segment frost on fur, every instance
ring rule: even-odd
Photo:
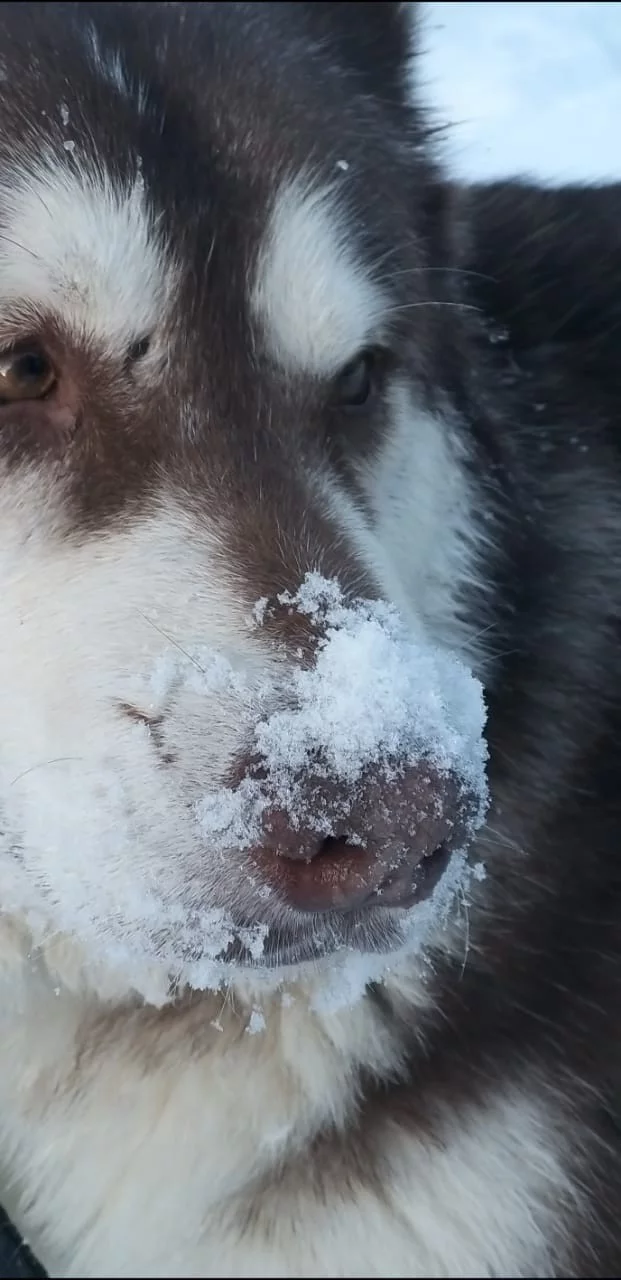
[[[79,752],[68,751],[51,769],[25,773],[11,790],[16,837],[7,825],[8,854],[0,860],[0,890],[5,911],[26,924],[36,944],[43,946],[56,936],[72,940],[97,988],[135,988],[148,1000],[161,1004],[179,987],[216,988],[246,981],[251,966],[253,990],[270,990],[300,978],[292,964],[280,970],[265,949],[277,908],[274,892],[255,872],[248,852],[263,839],[266,809],[284,809],[291,826],[321,839],[334,833],[356,842],[357,832],[346,824],[355,804],[364,805],[365,776],[370,768],[388,778],[398,778],[400,769],[428,760],[436,772],[448,771],[479,801],[466,838],[482,823],[486,805],[485,710],[481,686],[457,659],[412,635],[391,605],[363,600],[348,604],[338,584],[309,573],[296,593],[258,602],[250,620],[260,661],[235,666],[220,649],[193,644],[158,649],[135,697],[156,709],[180,698],[202,728],[204,708],[221,707],[224,720],[234,706],[243,719],[249,750],[259,767],[230,786],[214,786],[201,793],[204,773],[197,768],[195,782],[183,770],[160,773],[147,811],[144,806],[141,779],[151,777],[153,748],[145,724],[124,727],[132,754],[145,768],[124,774],[110,752],[94,757],[96,787],[84,792],[83,810],[66,804],[66,789],[57,788],[58,770],[77,781],[73,793],[79,798],[85,775]],[[399,914],[400,949],[384,956],[356,953],[336,937],[313,970],[314,1002],[331,1007],[353,1001],[368,984],[428,945],[468,888],[474,875],[464,852],[457,850],[430,898]],[[271,662],[269,639],[262,629],[272,609],[292,609],[310,618],[318,636],[313,667]],[[321,788],[309,788],[308,777],[322,774],[337,783],[329,812],[321,806]],[[33,777],[45,803],[29,802]],[[97,836],[87,859],[84,835],[93,829]],[[28,842],[18,835],[28,819]]]
[[[235,789],[222,788],[204,797],[197,809],[201,828],[213,848],[249,848],[261,839],[261,816],[272,806],[286,811],[293,826],[311,828],[320,838],[336,834],[334,819],[345,820],[364,771],[371,764],[388,776],[425,758],[441,773],[451,772],[479,797],[479,809],[472,828],[480,824],[486,807],[486,745],[483,737],[485,710],[481,685],[457,659],[412,639],[394,608],[382,602],[359,601],[354,605],[345,604],[339,584],[308,573],[297,595],[279,595],[278,604],[308,615],[322,632],[313,669],[294,668],[286,706],[260,719],[255,730],[256,756],[261,763],[261,778],[246,777]],[[342,812],[307,812],[303,780],[309,770],[343,783]],[[262,625],[269,603],[261,599],[253,614],[257,625]]]

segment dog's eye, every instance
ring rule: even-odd
[[[333,402],[336,406],[348,409],[356,409],[366,406],[371,398],[378,382],[378,361],[376,353],[370,350],[362,353],[343,368],[334,385]]]
[[[149,335],[145,335],[131,344],[127,353],[127,360],[129,364],[134,364],[141,360],[150,350],[151,340]]]
[[[42,399],[52,390],[56,382],[56,372],[50,360],[42,350],[33,345],[14,349],[0,353],[0,404]]]

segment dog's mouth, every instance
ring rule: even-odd
[[[319,852],[307,860],[281,860],[279,867],[279,884],[288,902],[298,911],[336,914],[373,908],[409,908],[425,900],[430,896],[449,865],[451,854],[451,843],[442,838],[430,848],[417,850],[412,844],[398,848],[391,846],[388,851],[364,848],[345,839],[329,837],[323,841]]]
[[[219,957],[221,962],[232,966],[271,969],[298,965],[310,961],[320,961],[343,952],[372,955],[390,954],[403,946],[405,933],[416,933],[418,911],[413,909],[428,903],[433,914],[435,905],[429,901],[438,889],[440,913],[455,894],[450,868],[459,866],[458,876],[462,876],[467,865],[465,855],[454,855],[449,844],[443,843],[426,855],[414,866],[406,859],[402,866],[386,873],[378,882],[362,891],[356,909],[318,908],[292,913],[291,919],[268,925],[260,956],[244,945],[243,930]],[[328,848],[312,862],[295,864],[296,871],[308,868],[308,874],[317,875],[320,858],[330,859],[332,878],[336,864],[334,842],[327,841]],[[304,885],[304,899],[308,902],[309,887]],[[318,886],[318,898],[324,891],[324,881]],[[443,896],[443,883],[447,885],[447,893]]]

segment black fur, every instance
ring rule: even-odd
[[[4,1212],[0,1208],[0,1280],[45,1280],[46,1273],[40,1266]]]

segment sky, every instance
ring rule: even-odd
[[[486,0],[481,3],[429,3],[425,4],[424,57],[419,67],[427,99],[454,128],[446,152],[456,177],[490,178],[519,173],[553,181],[621,178],[621,2],[536,3],[497,3]]]

